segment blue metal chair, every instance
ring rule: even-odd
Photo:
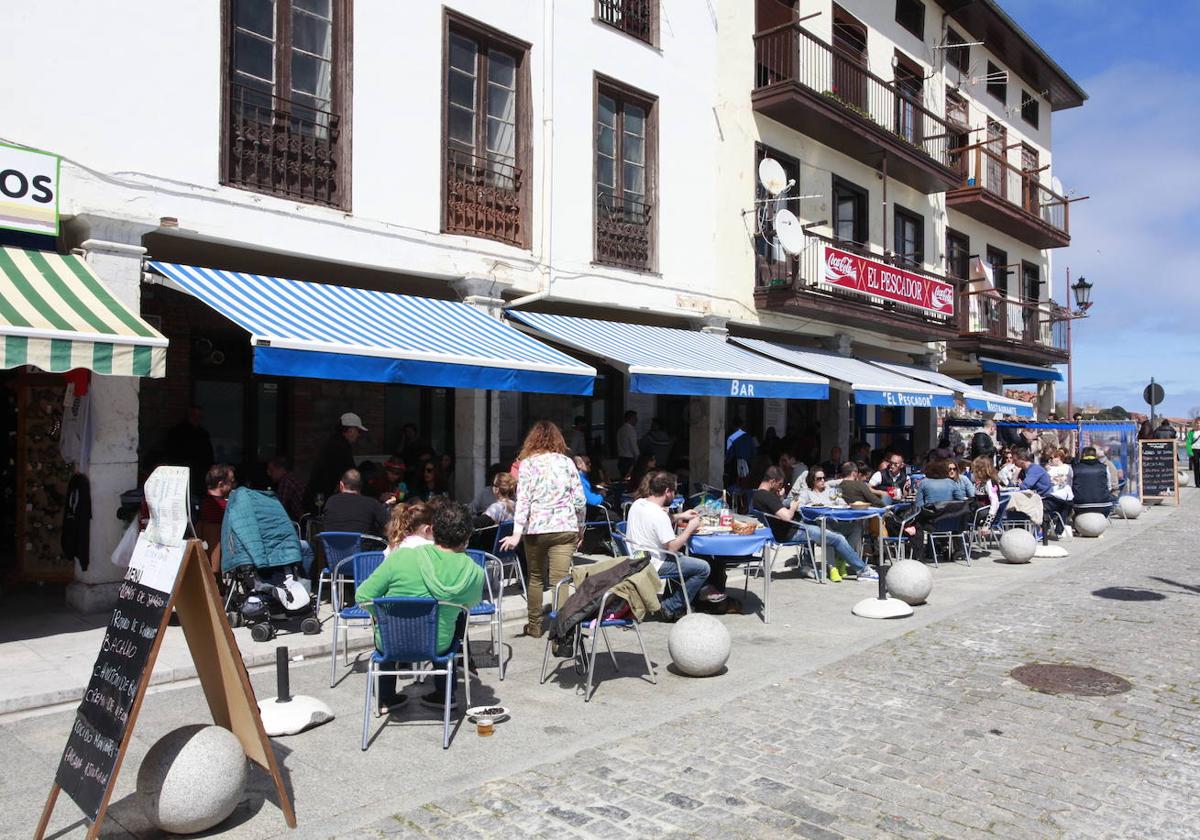
[[[323,588],[326,583],[332,584],[332,579],[335,569],[341,561],[360,551],[385,550],[387,546],[386,541],[373,535],[348,532],[323,532],[315,536],[322,549],[325,565],[318,578],[317,603],[319,608]]]
[[[632,543],[626,537],[627,521],[621,521],[614,524],[611,532],[614,543],[621,555],[627,557],[639,551],[645,551],[655,557],[654,553],[663,560],[671,560],[675,565],[678,578],[661,578],[664,585],[664,594],[674,587],[678,587],[683,594],[683,600],[685,604],[685,613],[690,614],[692,610],[686,591],[682,569],[678,561],[678,556],[685,552],[673,552],[660,548]]]
[[[631,615],[621,618],[604,619],[607,603],[612,595],[611,588],[602,594],[598,608],[593,619],[589,621],[583,621],[576,625],[572,639],[572,658],[576,664],[576,670],[581,673],[586,667],[585,702],[590,702],[594,677],[598,637],[602,636],[615,670],[620,670],[608,637],[608,629],[634,630],[651,682],[656,684],[656,677],[641,636],[639,622]],[[555,585],[550,621],[554,621],[557,617],[563,585],[572,585],[572,578],[568,576]],[[547,668],[551,654],[552,637],[547,635],[540,682],[544,684],[548,678]],[[591,638],[590,652],[586,652],[586,641],[589,634]],[[586,666],[581,662],[586,656]]]
[[[348,637],[350,628],[370,626],[370,614],[354,602],[342,603],[342,593],[347,582],[352,582],[355,589],[381,565],[385,557],[385,551],[368,551],[356,553],[341,560],[333,569],[331,592],[333,611],[333,629],[331,651],[331,687],[335,685],[337,677],[337,656],[339,633],[343,635],[343,648],[344,664],[348,664]]]
[[[528,601],[528,593],[525,579],[521,566],[519,548],[509,551],[503,551],[500,546],[501,541],[513,535],[514,523],[510,520],[499,524],[496,529],[493,547],[491,554],[500,560],[504,571],[504,582],[514,577],[519,583],[523,594]]]
[[[364,705],[361,749],[366,751],[369,740],[369,721],[373,707],[377,707],[378,678],[385,675],[406,676],[447,676],[443,714],[443,749],[448,748],[450,739],[450,716],[460,657],[468,646],[466,632],[460,643],[444,653],[438,653],[438,609],[458,610],[469,617],[469,610],[464,606],[427,598],[384,597],[372,601],[378,648],[371,655],[368,665]],[[463,671],[466,706],[470,706],[470,677],[464,667]],[[434,664],[433,670],[419,669],[415,666],[427,662]],[[410,664],[406,669],[398,668],[400,663]]]
[[[489,626],[492,645],[497,658],[500,681],[504,679],[506,668],[504,657],[503,634],[503,591],[504,571],[502,561],[492,554],[477,550],[467,550],[467,554],[484,570],[483,600],[469,609],[469,620],[484,617]],[[464,653],[469,659],[469,650]]]

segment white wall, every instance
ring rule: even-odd
[[[488,240],[441,234],[442,4],[433,0],[400,3],[360,2],[355,5],[354,38],[352,212],[301,204],[219,185],[221,3],[168,3],[128,0],[117,16],[110,5],[64,0],[58,3],[25,4],[10,11],[0,73],[29,83],[9,86],[3,138],[63,154],[62,214],[87,212],[153,223],[165,215],[179,219],[179,235],[436,277],[488,274],[528,292],[541,287],[552,258],[555,294],[610,304],[705,311],[713,288],[714,180],[710,171],[717,137],[714,117],[716,30],[708,5],[688,0],[662,0],[660,45],[653,48],[593,20],[591,2],[453,0],[445,5],[531,44],[532,248],[526,251]],[[592,265],[593,72],[603,73],[659,97],[658,273],[644,274]]]

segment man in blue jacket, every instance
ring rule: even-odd
[[[1061,535],[1063,523],[1070,516],[1072,504],[1052,495],[1053,485],[1051,478],[1044,468],[1032,460],[1029,449],[1017,447],[1014,451],[1014,462],[1022,471],[1023,476],[1020,486],[1021,490],[1031,490],[1039,495],[1042,501],[1044,510],[1043,531],[1051,539],[1057,540]],[[1059,514],[1056,521],[1051,514]]]

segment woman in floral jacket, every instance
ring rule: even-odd
[[[540,637],[543,633],[543,594],[546,588],[551,589],[569,573],[573,553],[582,538],[585,519],[586,500],[577,470],[559,428],[550,421],[540,420],[531,428],[518,455],[519,469],[512,535],[501,542],[501,550],[512,551],[524,539],[528,576],[528,621],[524,629],[527,636]]]

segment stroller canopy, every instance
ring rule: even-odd
[[[300,541],[296,531],[285,510],[274,494],[268,491],[258,491],[247,488],[236,488],[230,495],[222,526],[222,571],[227,572],[246,565],[252,565],[258,569],[267,569],[301,563]]]

